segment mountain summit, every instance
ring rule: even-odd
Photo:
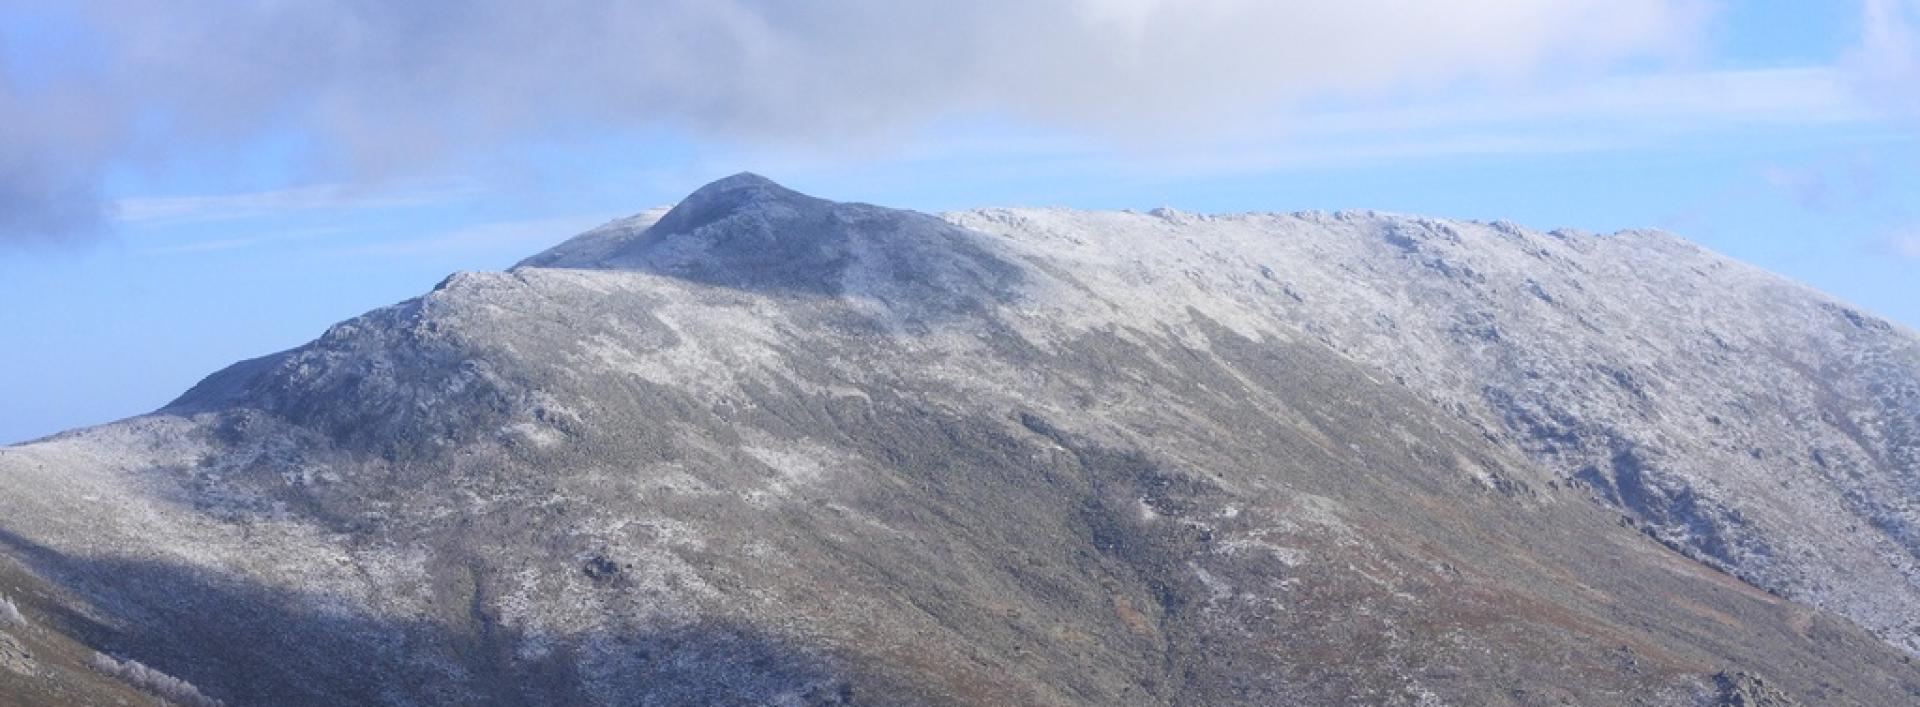
[[[838,204],[800,194],[753,173],[741,173],[707,184],[669,209],[657,210],[614,222],[577,237],[523,262],[522,266],[609,268],[642,261],[669,236],[685,236],[717,223],[733,224],[732,228],[714,228],[708,232],[735,240],[744,240],[742,230],[764,237],[774,221],[789,225],[819,221]],[[742,248],[774,244],[770,238],[761,243],[735,242],[727,245]],[[811,233],[787,233],[787,240],[800,239]]]
[[[799,217],[831,210],[837,204],[795,192],[757,174],[743,172],[708,184],[689,195],[660,220],[658,227],[660,234],[684,234],[720,221],[753,216],[774,217]]]
[[[520,267],[558,267],[643,270],[736,289],[787,291],[832,296],[850,294],[909,302],[932,303],[958,296],[978,296],[985,290],[1003,290],[1019,278],[1019,269],[996,257],[985,245],[986,237],[925,214],[861,204],[832,202],[800,194],[753,173],[740,173],[702,187],[653,221],[619,221],[574,239],[522,263]]]
[[[812,198],[746,173],[705,186],[675,206],[607,224],[500,273],[457,273],[423,296],[338,324],[309,345],[229,367],[160,412],[0,451],[0,701],[25,704],[112,703],[157,693],[177,702],[243,704],[1731,704],[1734,699],[1873,705],[1920,699],[1915,614],[1919,609],[1920,337],[1821,295],[1653,231],[1594,235],[1360,212],[1220,216],[993,209],[941,216]]]

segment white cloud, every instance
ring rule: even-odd
[[[1920,120],[1920,0],[1863,0],[1862,38],[1845,63],[1853,74],[1858,88],[1870,100],[1885,110]]]
[[[1217,135],[1259,135],[1311,103],[1401,92],[1521,82],[1553,69],[1583,77],[1623,60],[1675,54],[1687,46],[1704,13],[1700,0],[1347,0],[1339,3],[1250,0],[830,0],[802,3],[773,0],[338,1],[172,5],[139,0],[98,0],[75,11],[73,20],[101,57],[37,56],[50,66],[0,67],[0,209],[0,232],[68,229],[100,212],[92,196],[108,168],[240,151],[254,139],[292,132],[309,139],[349,175],[408,173],[527,139],[665,126],[725,141],[802,145],[898,140],[944,118],[992,116],[1125,141],[1176,142]],[[130,204],[135,218],[203,204]],[[34,85],[13,78],[28,73],[58,79]],[[68,123],[72,115],[94,116],[85,130]],[[62,86],[59,105],[42,84]]]

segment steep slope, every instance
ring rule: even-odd
[[[1246,309],[1394,377],[1433,403],[1615,507],[1657,538],[1767,589],[1849,616],[1908,652],[1920,652],[1920,337],[1814,291],[1659,232],[1637,231],[1604,236],[1567,232],[1540,233],[1506,223],[1465,223],[1364,212],[1198,216],[1163,210],[1147,214],[988,209],[949,217],[957,223],[1003,235],[1028,251],[1045,253],[1106,300],[1132,303],[1144,287],[1171,291],[1172,302],[1213,301]]]
[[[1285,315],[1285,291],[1225,290],[1204,278],[1004,230],[1001,238],[922,214],[814,199],[746,174],[706,186],[666,214],[613,224],[503,273],[460,273],[423,297],[336,326],[311,345],[223,370],[157,414],[0,450],[0,546],[37,580],[60,588],[42,622],[81,644],[153,666],[231,704],[1334,704],[1701,704],[1774,690],[1812,704],[1894,704],[1920,698],[1920,668],[1848,620],[1779,599],[1670,550],[1455,411],[1328,344]]]

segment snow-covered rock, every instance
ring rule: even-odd
[[[77,641],[179,679],[228,704],[850,704],[1697,703],[1757,684],[1816,703],[1892,704],[1920,695],[1920,672],[1894,647],[1912,638],[1913,581],[1901,554],[1913,476],[1914,335],[1661,234],[1577,235],[1364,213],[1228,216],[992,210],[936,216],[804,197],[751,174],[707,185],[672,209],[612,223],[500,273],[459,273],[424,296],[337,325],[312,344],[222,370],[156,414],[0,450],[0,567],[64,588],[35,614],[76,616]]]

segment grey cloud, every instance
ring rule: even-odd
[[[938,119],[993,115],[1118,140],[1166,141],[1265,128],[1291,104],[1467,79],[1497,81],[1524,77],[1551,63],[1601,66],[1625,57],[1663,53],[1683,44],[1703,12],[1696,0],[1588,0],[1268,2],[1252,0],[984,0],[980,2],[718,0],[389,2],[155,3],[144,0],[96,0],[76,12],[96,46],[107,55],[62,80],[72,93],[57,103],[41,92],[9,88],[0,109],[9,134],[0,145],[0,233],[57,235],[82,230],[102,213],[93,191],[109,165],[149,166],[179,154],[219,155],[243,148],[248,139],[291,131],[311,138],[327,169],[353,178],[412,173],[469,152],[524,139],[662,126],[729,143],[832,146],[896,144]],[[94,126],[75,132],[64,121],[85,114]]]
[[[113,123],[112,112],[96,101],[63,92],[43,92],[40,96],[26,97],[7,73],[0,70],[0,238],[43,243],[69,239],[90,233],[103,215],[96,188],[101,169],[120,141],[121,128]]]
[[[14,145],[0,145],[0,149],[18,149],[22,154],[9,153],[0,167],[0,238],[17,239],[32,242],[51,242],[91,234],[100,220],[100,203],[89,174],[77,174],[51,166],[55,159],[31,147],[21,148]]]

